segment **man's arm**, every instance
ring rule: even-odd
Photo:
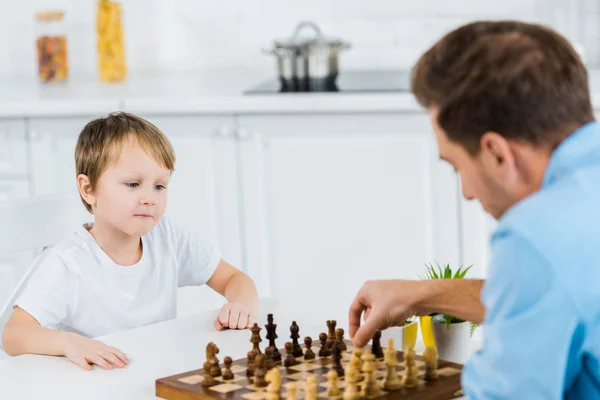
[[[480,324],[486,311],[480,300],[480,295],[483,284],[483,280],[447,280],[395,280],[369,281],[362,287],[351,305],[349,313],[349,332],[355,346],[362,347],[369,341],[377,330],[397,325],[413,315],[427,315],[435,312],[444,313]],[[361,326],[361,317],[364,313],[365,323]]]

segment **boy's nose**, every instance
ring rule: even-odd
[[[151,205],[151,206],[155,205],[155,201],[153,197],[148,195],[146,196],[142,196],[144,197],[140,198],[140,204],[143,205]]]

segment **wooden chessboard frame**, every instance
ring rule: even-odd
[[[222,377],[216,377],[217,385],[206,387],[201,384],[204,374],[203,368],[157,379],[155,383],[157,396],[169,400],[266,400],[266,388],[256,388],[246,379],[247,358],[233,360],[231,369],[234,375],[234,380],[224,383]],[[379,400],[450,399],[461,395],[461,377],[462,365],[443,360],[438,360],[438,380],[423,381],[424,365],[423,357],[417,353],[416,358],[419,371],[419,385],[412,388],[403,388],[397,391],[388,392],[375,398]],[[276,365],[280,368],[282,381],[281,399],[286,400],[286,394],[285,384],[291,380],[297,381],[296,400],[304,399],[304,384],[308,375],[313,374],[317,377],[318,393],[319,399],[342,399],[342,397],[332,398],[326,396],[327,384],[327,373],[332,362],[331,357],[318,357],[318,346],[313,346],[313,351],[317,354],[315,360],[308,361],[301,357],[295,358],[301,363],[288,368],[284,367],[285,350],[279,349],[282,356],[282,361]],[[352,353],[352,342],[344,339],[348,349],[342,353],[342,362],[345,368]],[[375,377],[381,380],[385,374],[385,366],[382,360],[378,360]],[[399,350],[397,354],[398,364],[396,370],[400,374],[403,369],[403,352]],[[339,387],[342,394],[345,386],[344,377],[340,377],[338,381]],[[235,390],[227,392],[226,389],[233,389],[231,385],[237,385]],[[222,358],[219,364],[223,365]],[[306,346],[302,345],[304,352]]]

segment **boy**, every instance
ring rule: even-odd
[[[94,222],[80,227],[66,239],[49,250],[31,277],[25,289],[14,305],[13,313],[6,325],[2,338],[5,351],[10,355],[29,353],[64,356],[84,369],[91,370],[91,363],[107,369],[124,367],[129,361],[124,353],[91,338],[176,317],[177,287],[206,284],[228,299],[214,323],[217,330],[225,328],[240,329],[249,328],[255,321],[258,305],[257,290],[249,277],[221,259],[216,249],[180,229],[171,220],[162,217],[166,208],[168,182],[175,165],[175,154],[167,138],[157,127],[142,118],[126,113],[116,113],[89,122],[81,131],[75,150],[77,185],[84,205],[94,216]]]

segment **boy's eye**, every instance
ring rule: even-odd
[[[162,190],[167,188],[163,185],[159,184],[160,185],[155,185],[155,189],[158,190]]]
[[[127,186],[133,188],[137,187],[138,186],[140,185],[136,182],[131,182],[133,183],[126,183]]]

